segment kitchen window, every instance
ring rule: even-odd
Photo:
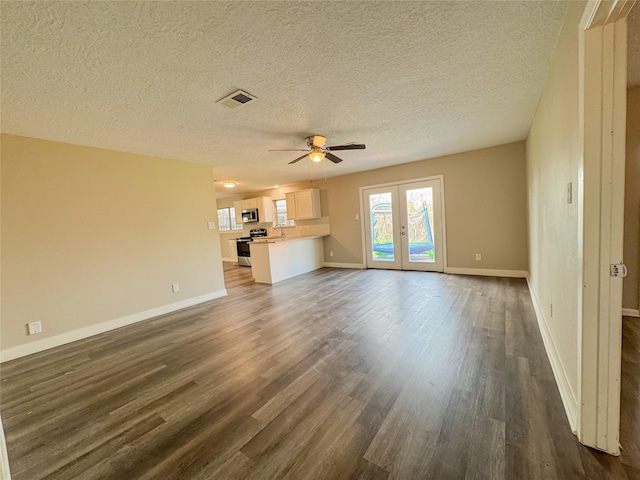
[[[276,200],[275,202],[277,218],[276,219],[275,227],[284,227],[295,226],[295,220],[287,220],[287,210],[286,199]]]
[[[218,217],[219,231],[223,232],[226,231],[243,230],[243,224],[237,224],[235,220],[235,207],[227,207],[225,208],[221,208],[217,210]]]

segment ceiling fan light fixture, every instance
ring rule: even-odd
[[[312,152],[309,153],[309,156],[312,161],[318,163],[322,161],[325,157],[325,155],[323,151],[318,148],[314,148]]]
[[[233,188],[236,186],[236,182],[226,181],[221,184],[226,188]]]

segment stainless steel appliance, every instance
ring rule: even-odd
[[[236,239],[238,259],[238,266],[251,266],[250,251],[249,245],[253,240],[253,238],[263,237],[267,236],[267,230],[263,228],[250,229],[250,237],[241,237]]]
[[[245,223],[249,223],[258,222],[259,220],[258,209],[249,209],[247,210],[243,210],[242,213],[242,222]]]

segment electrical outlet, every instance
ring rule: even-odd
[[[330,251],[330,257],[333,257],[334,254],[333,251]]]
[[[172,286],[172,292],[175,293],[180,291],[180,287],[179,283],[173,283]]]
[[[207,225],[209,230],[215,230],[215,222],[208,222]]]
[[[42,332],[42,328],[41,323],[40,321],[36,321],[34,322],[28,323],[28,327],[29,335],[32,335],[37,334]]]
[[[356,214],[355,216],[355,220],[358,221],[360,219],[359,214]]]
[[[478,252],[475,256],[476,261],[481,261],[481,254],[479,253]]]

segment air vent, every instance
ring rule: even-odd
[[[231,109],[236,109],[256,100],[256,97],[246,92],[247,91],[238,90],[216,102],[217,103]]]

